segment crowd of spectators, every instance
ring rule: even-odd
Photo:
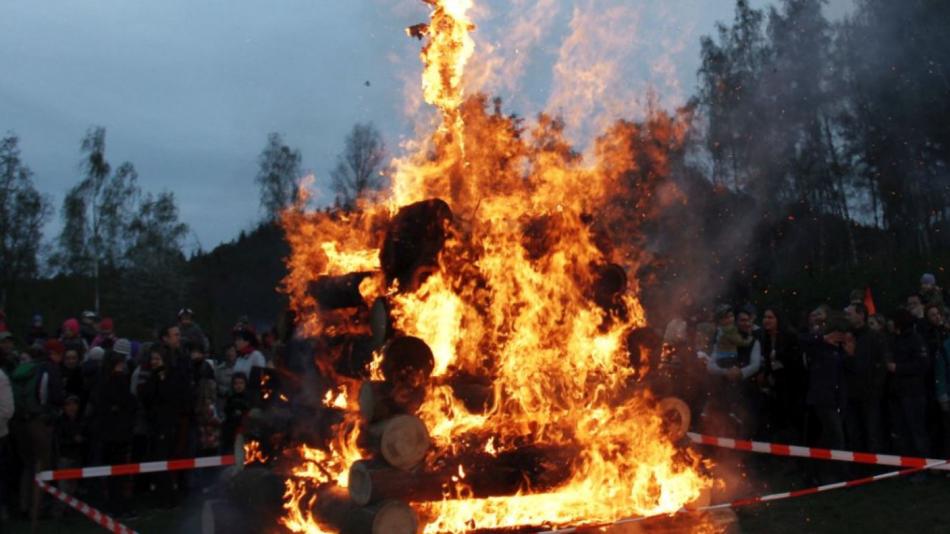
[[[918,290],[888,317],[877,313],[866,291],[853,291],[849,303],[817,306],[797,328],[778,307],[722,304],[705,313],[684,299],[678,317],[670,320],[662,334],[648,327],[631,333],[629,349],[639,378],[658,396],[676,395],[691,407],[693,430],[716,435],[837,449],[927,457],[950,457],[950,331],[945,294],[931,274],[924,275]],[[22,337],[9,332],[0,317],[0,519],[39,511],[57,518],[65,507],[42,497],[33,476],[41,470],[230,454],[248,414],[263,396],[254,391],[283,353],[272,332],[260,336],[244,317],[233,328],[231,342],[212,358],[209,340],[186,307],[177,313],[177,322],[160,329],[153,341],[139,342],[122,337],[115,321],[90,311],[67,321],[51,336],[39,314]],[[131,501],[146,492],[158,506],[175,507],[189,494],[208,491],[210,478],[200,471],[60,482],[61,489],[124,519],[136,513]]]
[[[262,369],[272,365],[276,350],[271,333],[261,337],[243,317],[233,329],[233,343],[223,349],[219,358],[211,358],[209,341],[188,308],[178,311],[177,322],[160,329],[154,341],[140,342],[121,337],[116,322],[89,310],[64,322],[57,333],[48,334],[41,315],[34,316],[29,332],[18,338],[0,322],[0,522],[12,516],[27,517],[34,512],[57,517],[65,512],[64,506],[42,497],[32,478],[38,471],[95,465],[108,465],[234,453],[235,438],[253,402],[247,391],[250,377],[259,377]],[[99,505],[109,513],[126,518],[136,513],[131,500],[145,490],[158,506],[175,507],[188,493],[206,491],[208,478],[196,473],[163,473],[134,480],[128,477],[59,482],[63,491]]]
[[[800,325],[793,325],[777,306],[764,307],[760,312],[752,305],[719,305],[709,315],[685,313],[669,322],[655,352],[657,373],[652,373],[652,390],[681,397],[691,406],[693,429],[715,435],[835,449],[925,457],[950,458],[950,326],[945,292],[938,287],[933,274],[923,274],[919,287],[890,315],[877,314],[869,291],[855,290],[839,308],[823,304],[812,310]]]

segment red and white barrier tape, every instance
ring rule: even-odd
[[[135,530],[131,529],[109,516],[95,508],[61,491],[57,488],[41,480],[37,476],[36,484],[51,495],[69,506],[104,528],[115,534],[138,534]]]
[[[219,456],[138,463],[53,470],[37,473],[37,480],[51,481],[79,479],[140,474],[169,471],[188,470],[200,468],[226,466],[234,464],[236,458],[232,455]]]
[[[950,465],[950,461],[934,461],[918,467],[890,472],[854,480],[835,483],[809,488],[741,499],[729,502],[694,508],[685,508],[671,514],[660,514],[623,519],[612,522],[543,531],[536,534],[569,534],[600,530],[607,527],[641,522],[661,517],[684,513],[701,512],[735,508],[798,497],[846,488],[860,486],[891,478],[907,475],[930,469],[940,469]]]
[[[912,457],[827,449],[726,438],[710,436],[690,432],[686,434],[693,443],[750,452],[762,453],[779,456],[798,457],[900,467],[907,468],[921,468],[935,464],[941,464],[936,467],[926,467],[929,469],[950,470],[950,465],[939,459]]]

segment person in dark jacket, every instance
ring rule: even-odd
[[[849,325],[843,315],[830,314],[824,326],[824,333],[806,335],[801,341],[808,371],[808,386],[806,401],[820,426],[819,438],[814,444],[824,448],[841,450],[845,448],[845,439],[843,413],[847,396],[844,375],[845,360],[853,350],[853,339],[849,331]],[[816,466],[816,475],[819,482],[824,483],[840,480],[845,474],[841,465]]]
[[[63,412],[57,420],[55,445],[56,453],[56,469],[76,468],[82,466],[88,435],[87,424],[81,416],[81,399],[76,395],[68,395],[63,406]],[[62,480],[58,485],[60,490],[69,495],[75,495],[78,487],[78,480]],[[59,501],[54,508],[54,517],[61,516],[66,506]]]
[[[805,410],[805,397],[807,380],[801,348],[796,335],[787,328],[782,314],[775,307],[768,307],[763,310],[762,327],[759,332],[762,348],[762,369],[759,380],[765,381],[773,395],[768,417],[773,427],[785,434],[787,439],[795,443],[801,443],[804,438]]]
[[[845,444],[843,414],[846,398],[844,375],[844,367],[850,340],[847,323],[844,318],[831,315],[826,322],[824,334],[808,334],[802,340],[808,372],[808,388],[805,400],[816,416],[821,426],[820,438],[816,443],[822,447],[836,449],[843,449]]]
[[[895,334],[891,349],[892,361],[886,365],[890,374],[889,391],[893,427],[899,452],[906,455],[924,457],[929,453],[930,444],[926,429],[927,381],[930,360],[926,344],[915,329],[917,322],[915,317],[907,309],[901,309],[896,312],[894,319]]]
[[[845,412],[845,426],[850,450],[868,452],[882,452],[883,439],[881,418],[887,373],[886,363],[889,359],[886,341],[883,337],[869,328],[867,324],[868,315],[867,309],[863,304],[855,303],[846,308],[846,313],[854,340],[854,354],[845,359],[845,376],[847,388],[847,404]]]
[[[101,451],[103,461],[108,465],[129,463],[131,459],[131,442],[133,426],[135,421],[136,401],[130,390],[130,378],[125,357],[110,350],[104,357],[102,372],[91,401],[93,432]],[[131,479],[127,477],[118,477],[114,476],[107,479],[108,508],[114,513],[125,516],[131,512]]]
[[[153,460],[166,460],[173,457],[179,429],[179,420],[183,405],[190,404],[187,384],[174,375],[164,359],[162,347],[157,344],[152,346],[148,364],[150,371],[147,381],[140,388],[141,401],[147,412],[147,420],[149,428],[150,455]],[[173,492],[174,477],[172,473],[160,473],[156,480],[163,506],[172,507],[176,505],[177,495]]]

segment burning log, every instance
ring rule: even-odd
[[[440,377],[433,379],[433,383],[450,387],[454,397],[462,402],[466,409],[473,413],[483,413],[491,409],[494,403],[494,389],[491,378],[466,374],[458,374],[447,377]]]
[[[375,347],[381,347],[392,337],[393,331],[393,322],[390,313],[390,305],[388,301],[385,297],[378,297],[374,302],[371,308],[369,322],[372,339]]]
[[[364,422],[369,423],[377,422],[399,414],[413,414],[418,410],[425,398],[426,391],[424,387],[411,387],[398,383],[375,381],[365,381],[360,385],[359,398],[360,414]]]
[[[422,283],[415,274],[423,267],[433,268],[438,266],[438,256],[444,245],[446,237],[446,226],[454,219],[449,205],[440,199],[430,199],[402,207],[388,227],[380,253],[380,264],[388,285],[398,280],[400,289],[412,291],[419,287],[412,283]]]
[[[350,499],[356,504],[362,506],[395,498],[400,498],[410,501],[429,501],[442,499],[443,493],[442,485],[451,479],[442,473],[407,473],[378,461],[360,460],[351,465],[348,477],[348,488]]]
[[[368,366],[373,361],[374,344],[371,336],[346,336],[339,350],[340,352],[335,364],[335,369],[338,374],[352,378],[364,378],[368,376]]]
[[[358,288],[362,281],[373,274],[372,272],[356,272],[337,276],[322,276],[310,283],[309,292],[315,299],[322,310],[330,310],[362,306],[367,305]]]
[[[419,523],[418,516],[412,508],[404,502],[395,500],[391,500],[355,510],[343,530],[343,534],[414,534],[418,533]]]
[[[462,457],[440,460],[439,465],[408,472],[391,467],[380,461],[364,460],[355,462],[350,466],[348,486],[350,497],[354,503],[362,505],[398,497],[413,502],[424,502],[456,497],[455,485],[464,486],[463,493],[466,497],[482,498],[514,495],[529,486],[535,491],[552,488],[566,481],[571,475],[569,457],[575,451],[553,446],[527,446],[493,455],[485,453],[468,454]]]
[[[425,424],[417,416],[402,414],[369,426],[363,436],[369,448],[378,452],[383,459],[392,466],[404,470],[409,470],[418,465],[424,457],[430,446],[430,438]]]

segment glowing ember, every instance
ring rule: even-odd
[[[619,121],[597,140],[589,163],[572,151],[560,122],[542,115],[530,132],[477,95],[466,99],[462,89],[463,68],[474,50],[468,0],[425,0],[434,7],[428,27],[412,27],[409,34],[428,39],[422,51],[424,97],[441,111],[442,124],[414,153],[396,161],[391,198],[350,215],[287,211],[283,222],[292,250],[285,288],[307,334],[369,333],[363,322],[355,326],[343,312],[323,313],[308,288],[318,277],[379,270],[383,231],[398,207],[430,198],[443,198],[455,216],[434,272],[409,288],[372,276],[358,288],[368,303],[378,296],[388,296],[395,329],[423,340],[433,349],[434,368],[423,405],[416,412],[428,428],[433,457],[463,459],[442,501],[412,503],[429,532],[455,532],[526,525],[563,525],[607,521],[636,514],[670,513],[697,499],[712,482],[698,472],[699,460],[673,447],[649,395],[630,387],[636,378],[625,341],[630,331],[646,322],[635,285],[616,264],[635,267],[641,255],[635,238],[655,203],[653,195],[659,179],[667,174],[666,154],[682,141],[683,129],[679,120],[657,112],[641,124]],[[327,392],[323,405],[349,411],[328,451],[301,447],[300,461],[287,485],[287,514],[283,524],[295,532],[324,532],[310,512],[316,493],[305,490],[323,484],[346,485],[347,468],[359,458],[357,416],[344,388]],[[537,492],[526,484],[516,496],[471,499],[471,467],[464,463],[467,452],[498,457],[525,444],[571,452],[562,482]],[[482,378],[491,385],[489,409],[473,413],[443,380],[464,375]],[[379,354],[372,362],[372,378],[381,379]],[[603,295],[604,279],[620,286]]]
[[[268,460],[267,456],[263,453],[260,443],[255,440],[249,440],[244,445],[244,464],[246,465],[254,463],[266,463]]]

